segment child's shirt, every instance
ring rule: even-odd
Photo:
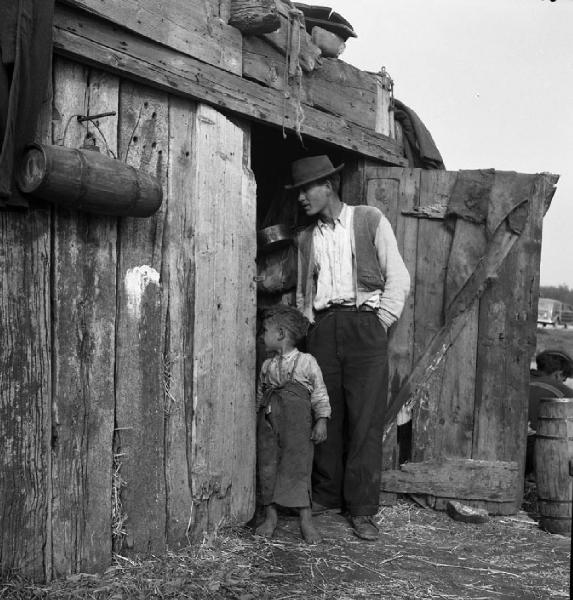
[[[320,368],[315,358],[310,354],[301,352],[296,348],[287,354],[275,356],[265,360],[261,368],[257,386],[257,410],[260,406],[264,394],[269,388],[281,386],[290,379],[303,385],[310,393],[311,408],[315,420],[319,418],[330,418],[331,410],[327,391]]]

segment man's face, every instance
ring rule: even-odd
[[[330,198],[330,185],[328,181],[324,181],[320,182],[312,182],[300,188],[299,191],[298,200],[306,214],[310,216],[321,214],[329,204]]]

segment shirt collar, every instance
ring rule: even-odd
[[[294,348],[294,349],[287,353],[282,355],[278,353],[273,356],[274,361],[279,361],[282,357],[282,360],[289,360],[295,356],[295,354],[299,352],[298,348]]]
[[[349,206],[342,202],[342,208],[340,213],[335,220],[335,228],[338,223],[342,227],[347,229],[350,216]],[[328,227],[328,223],[324,221],[319,218],[317,222],[319,229],[323,230]]]

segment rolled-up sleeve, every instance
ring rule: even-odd
[[[331,414],[331,408],[328,393],[323,378],[321,370],[316,360],[313,356],[308,354],[308,371],[307,376],[311,385],[311,406],[313,414],[315,420],[319,418],[330,418]]]
[[[391,226],[387,218],[382,216],[376,232],[375,242],[378,258],[385,280],[385,287],[380,299],[380,305],[378,313],[380,319],[387,328],[397,321],[401,314],[410,290],[410,276],[398,248],[397,241]]]

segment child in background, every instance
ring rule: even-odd
[[[307,543],[317,543],[322,540],[312,521],[311,498],[311,477],[313,457],[313,445],[323,442],[327,436],[326,422],[331,412],[328,396],[320,368],[312,355],[300,352],[295,346],[306,336],[309,321],[294,307],[279,305],[265,311],[262,326],[262,335],[265,348],[275,354],[262,364],[257,389],[257,466],[260,498],[265,508],[265,520],[256,530],[257,534],[271,538],[276,527],[278,518],[276,505],[299,509],[301,534]]]

